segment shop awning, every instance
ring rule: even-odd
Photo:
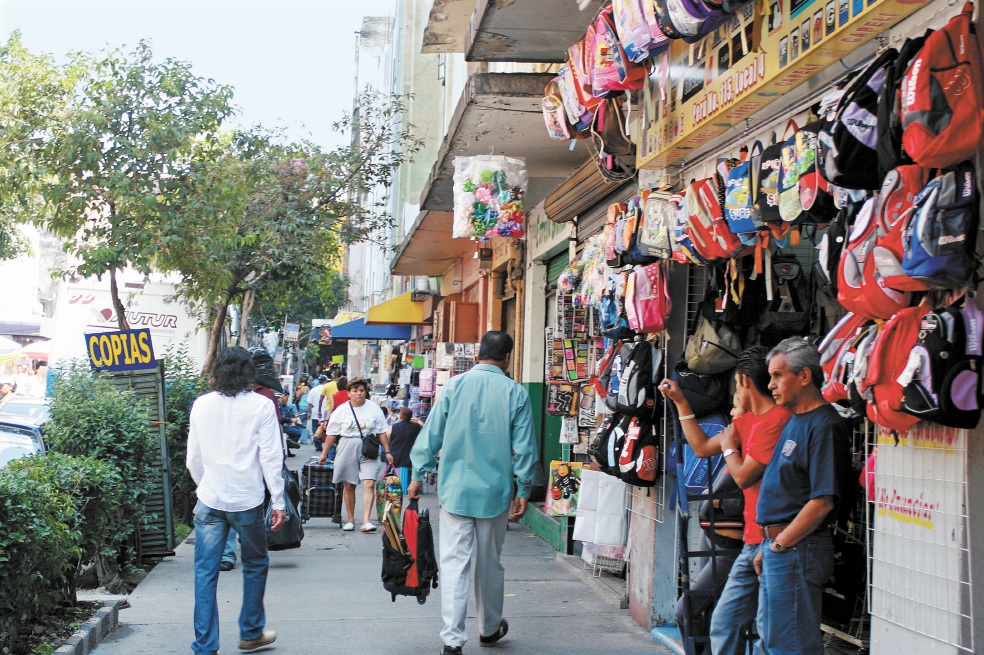
[[[360,340],[410,340],[410,325],[366,325],[364,317],[353,321],[335,326],[332,330],[332,338]]]
[[[328,320],[328,325],[332,326],[332,327],[340,325],[363,318],[364,314],[361,312],[339,312],[336,316]]]
[[[457,261],[475,252],[477,246],[475,241],[466,238],[452,239],[453,214],[449,211],[422,211],[394,256],[392,262],[391,271],[394,275],[441,276]]]
[[[539,0],[524,2],[505,2],[498,0],[478,0],[471,19],[464,50],[466,61],[504,62],[562,63],[565,59],[568,47],[583,37],[588,26],[593,23],[602,6],[602,0],[588,0],[577,3],[567,0]]]
[[[424,324],[425,305],[423,301],[412,301],[412,292],[408,292],[378,304],[370,308],[365,318],[365,324],[369,326],[378,325],[417,325]]]
[[[453,212],[453,162],[455,157],[493,154],[525,158],[529,182],[526,203],[528,209],[534,207],[578,168],[588,155],[587,146],[576,142],[572,151],[570,142],[555,141],[549,138],[542,117],[542,102],[544,86],[555,76],[549,73],[476,73],[469,77],[440,148],[430,176],[421,195],[421,210]],[[527,2],[518,4],[534,5],[539,3]]]

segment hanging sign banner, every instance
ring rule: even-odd
[[[109,371],[119,371],[149,369],[156,368],[156,363],[149,328],[123,331],[85,334],[86,347],[91,367],[96,370]]]
[[[697,147],[737,126],[784,94],[813,77],[917,10],[927,5],[929,0],[769,0],[770,14],[764,17],[754,10],[758,3],[743,5],[728,24],[696,44],[677,43],[658,60],[643,95],[642,136],[637,158],[638,168],[664,168],[683,159]]]

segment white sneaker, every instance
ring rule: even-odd
[[[376,532],[376,526],[369,521],[361,526],[360,530],[364,533]]]
[[[343,531],[353,531],[355,527],[353,522],[347,522],[349,523],[344,524],[342,528]]]

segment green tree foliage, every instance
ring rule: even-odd
[[[120,499],[120,510],[124,519],[113,542],[121,544],[152,518],[144,507],[143,499],[156,482],[157,468],[152,465],[155,441],[152,435],[149,410],[132,391],[116,389],[107,377],[79,366],[71,369],[55,383],[50,419],[46,431],[46,438],[53,451],[76,456],[91,456],[107,462],[117,471],[125,486]],[[119,551],[118,564],[124,568],[132,564],[133,552]],[[100,577],[113,577],[115,570],[100,571]]]
[[[177,520],[190,525],[193,520],[193,513],[196,500],[195,485],[185,465],[190,411],[196,398],[210,390],[207,379],[200,371],[184,346],[167,352],[164,357],[165,364],[167,435],[169,451],[172,494],[172,506]]]
[[[70,273],[85,277],[109,274],[114,307],[121,330],[128,328],[116,281],[116,272],[129,265],[141,273],[149,273],[161,246],[167,244],[169,233],[183,209],[178,201],[190,184],[191,154],[195,142],[219,129],[223,119],[231,114],[232,89],[195,75],[187,63],[171,59],[155,62],[150,46],[142,41],[131,54],[113,51],[93,57],[76,53],[71,68],[79,74],[70,111],[53,126],[40,151],[40,162],[48,176],[40,190],[46,206],[45,225],[67,241],[66,248],[82,262]]]
[[[383,97],[368,91],[362,98],[360,116],[346,118],[334,125],[337,130],[352,130],[356,136],[350,146],[327,152],[313,143],[283,144],[277,135],[260,130],[200,141],[196,151],[192,175],[194,184],[181,202],[180,225],[172,225],[160,259],[165,270],[180,272],[183,279],[179,294],[211,311],[210,345],[204,368],[208,371],[216,354],[229,303],[240,297],[288,287],[309,270],[329,271],[335,268],[343,244],[376,238],[393,223],[383,200],[368,202],[369,192],[388,185],[395,169],[418,149],[410,128],[399,123],[406,102],[400,97]]]
[[[24,250],[25,246],[16,229],[16,224],[32,221],[40,212],[40,186],[45,177],[37,157],[40,148],[68,115],[72,89],[77,71],[74,67],[56,67],[50,57],[33,55],[23,46],[19,32],[14,32],[5,45],[0,43],[0,260],[12,258]]]

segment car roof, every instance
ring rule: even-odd
[[[39,428],[46,420],[40,418],[0,412],[0,426],[6,425],[17,428],[34,430]]]

